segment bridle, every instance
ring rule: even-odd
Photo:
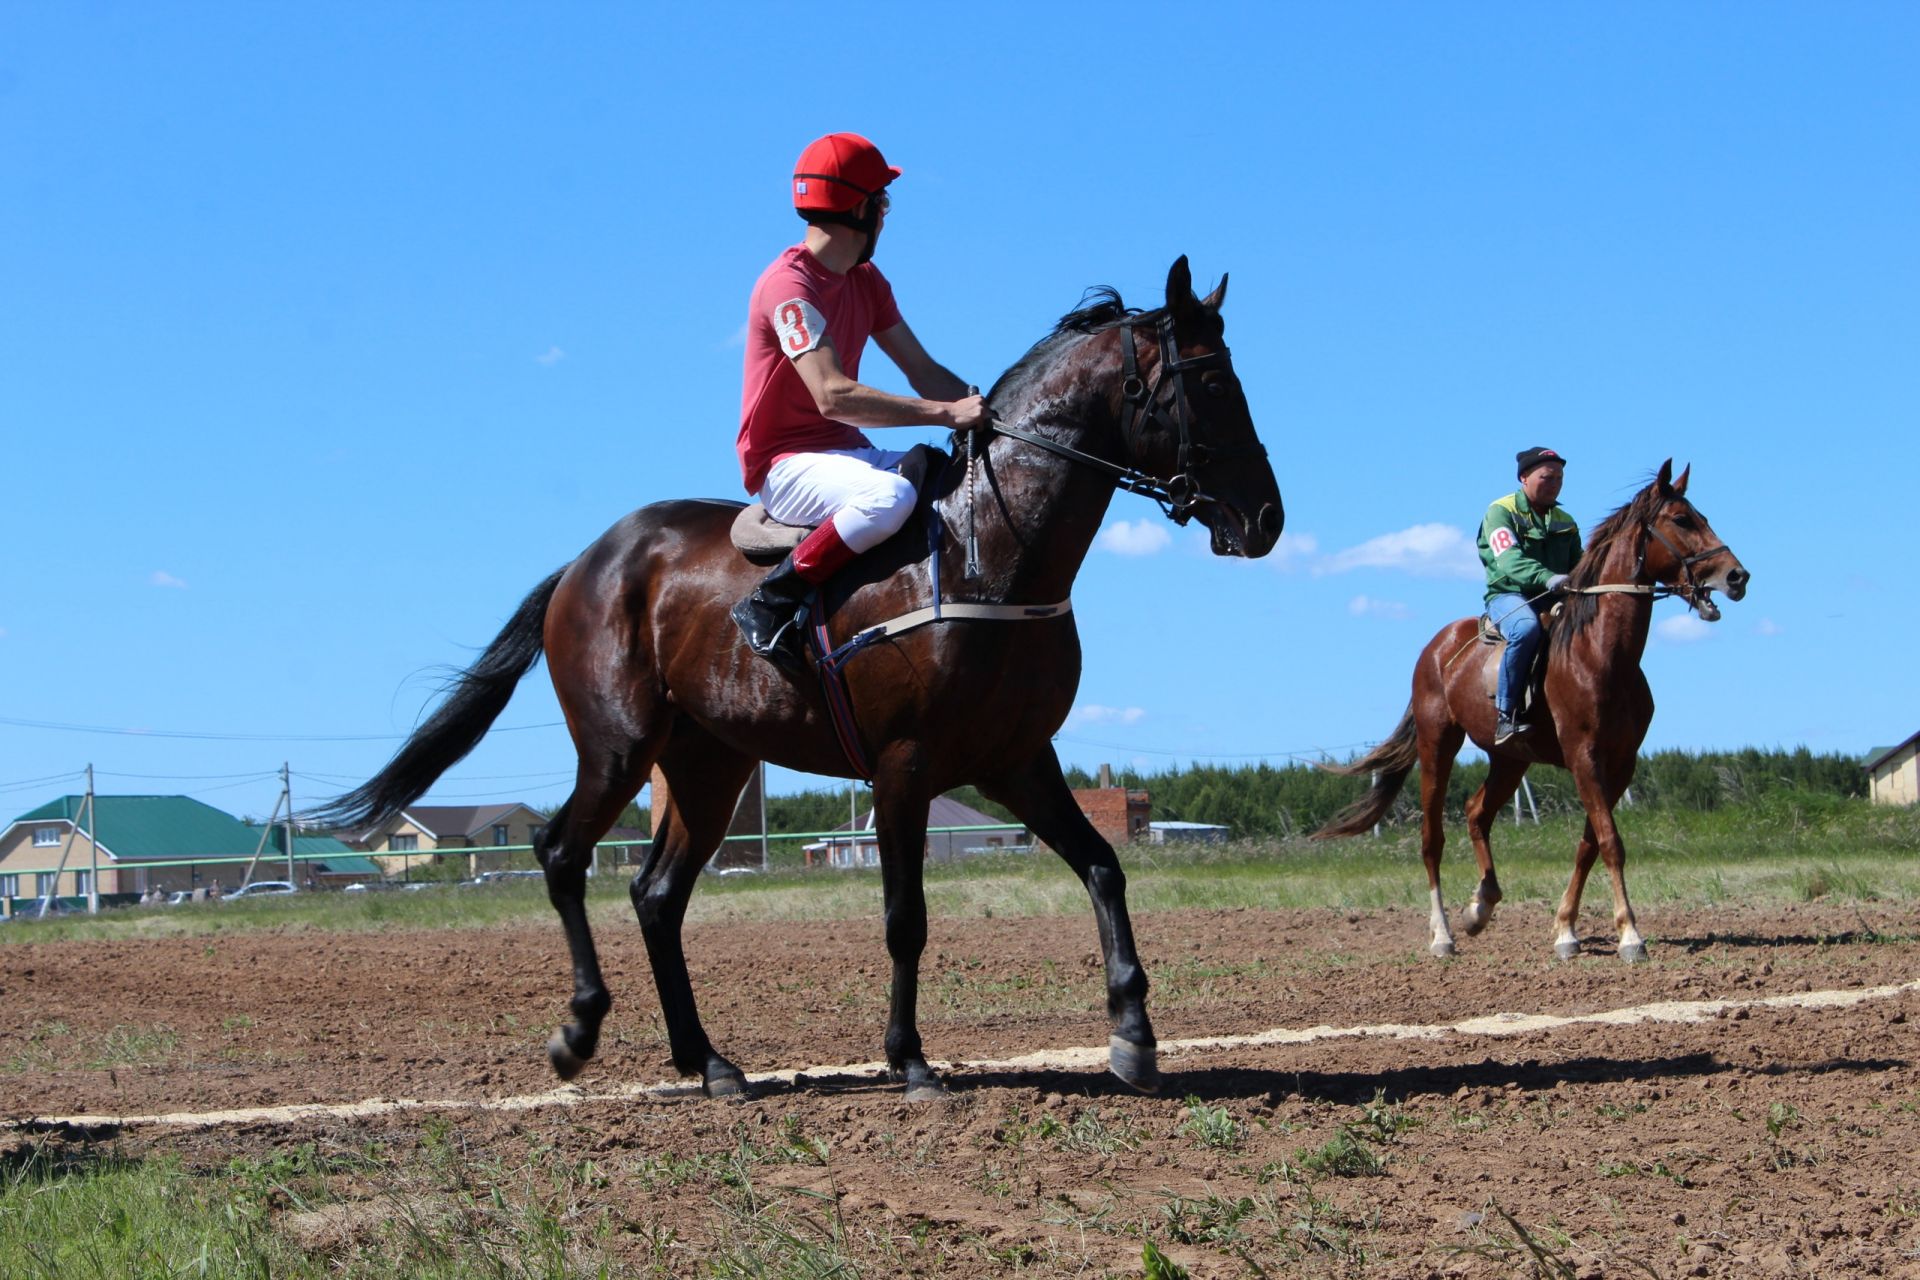
[[[1641,519],[1641,536],[1631,582],[1622,584],[1598,584],[1582,588],[1569,588],[1573,593],[1589,595],[1611,593],[1644,594],[1656,599],[1678,597],[1697,607],[1697,602],[1710,594],[1710,590],[1700,583],[1693,570],[1695,564],[1730,550],[1724,543],[1689,555],[1683,555],[1670,539],[1660,532],[1651,517]],[[1649,539],[1658,541],[1678,563],[1684,578],[1684,584],[1676,587],[1639,582],[1644,573]]]
[[[1152,499],[1169,519],[1184,527],[1200,505],[1219,502],[1201,488],[1196,472],[1217,463],[1249,457],[1266,458],[1267,450],[1260,442],[1223,448],[1193,440],[1187,379],[1212,368],[1231,371],[1229,348],[1185,358],[1180,357],[1175,341],[1173,316],[1168,312],[1156,324],[1160,358],[1151,385],[1141,378],[1135,349],[1134,324],[1123,324],[1122,434],[1129,456],[1136,456],[1145,425],[1150,422],[1177,437],[1176,474],[1165,482],[1142,470],[1108,461],[1053,439],[992,419],[991,430],[1030,444],[1107,475],[1120,490]],[[1172,381],[1171,407],[1161,399],[1162,388]]]

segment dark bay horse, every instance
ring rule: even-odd
[[[741,791],[759,760],[814,774],[852,776],[818,680],[790,676],[746,650],[728,612],[763,574],[729,543],[738,503],[681,499],[638,509],[530,593],[496,639],[380,773],[318,815],[340,826],[362,826],[399,812],[477,744],[543,650],[579,758],[575,789],[547,827],[536,850],[573,959],[572,1017],[547,1044],[553,1069],[570,1079],[592,1058],[609,1004],[582,900],[592,850],[658,763],[670,790],[649,855],[630,887],[668,1029],[673,1064],[714,1096],[747,1094],[745,1075],[714,1048],[699,1019],[681,944],[682,919],[699,872],[721,840]],[[1279,492],[1223,341],[1224,282],[1202,301],[1182,257],[1170,271],[1163,310],[1130,312],[1110,289],[1065,318],[990,390],[998,432],[971,463],[959,447],[929,487],[945,526],[940,598],[1030,606],[1065,601],[1117,485],[1155,497],[1174,519],[1199,518],[1216,554],[1261,557],[1277,543],[1283,521]],[[917,1100],[945,1090],[924,1056],[916,1015],[918,964],[927,936],[922,856],[930,799],[967,782],[1008,808],[1078,874],[1090,897],[1106,966],[1112,1072],[1142,1091],[1157,1088],[1156,1049],[1118,861],[1071,796],[1050,741],[1071,708],[1080,671],[1080,643],[1070,612],[1035,621],[945,620],[871,643],[847,665],[847,687],[872,777],[892,984],[884,1048],[891,1075]],[[927,526],[915,521],[829,584],[833,641],[931,604]],[[978,575],[964,577],[963,540],[977,530]]]
[[[1479,934],[1501,897],[1488,840],[1492,825],[1533,762],[1558,765],[1571,771],[1587,820],[1571,879],[1556,914],[1555,952],[1563,960],[1580,953],[1576,926],[1580,897],[1597,852],[1612,881],[1619,957],[1630,962],[1646,959],[1625,886],[1623,845],[1612,811],[1631,781],[1655,705],[1639,663],[1647,642],[1656,596],[1677,594],[1710,623],[1721,616],[1712,592],[1740,600],[1750,576],[1686,496],[1690,468],[1674,481],[1669,460],[1649,485],[1595,528],[1569,582],[1561,616],[1551,622],[1544,713],[1536,709],[1532,732],[1495,747],[1495,708],[1483,685],[1482,664],[1490,650],[1479,644],[1477,619],[1452,622],[1428,643],[1416,664],[1411,704],[1391,737],[1365,757],[1335,772],[1374,776],[1367,795],[1315,833],[1315,839],[1362,834],[1382,818],[1417,761],[1421,772],[1422,852],[1430,884],[1432,954],[1444,957],[1455,951],[1442,900],[1439,871],[1444,842],[1443,807],[1453,761],[1468,736],[1490,757],[1488,779],[1466,805],[1467,825],[1482,877],[1466,910],[1466,932]]]

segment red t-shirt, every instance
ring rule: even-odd
[[[842,276],[827,269],[801,244],[785,250],[762,274],[751,293],[746,343],[741,423],[736,445],[747,492],[758,493],[772,464],[791,454],[871,446],[869,440],[855,427],[823,417],[793,364],[793,358],[817,347],[823,334],[830,338],[846,376],[858,380],[862,352],[869,337],[899,325],[901,318],[889,283],[873,263],[860,264]]]

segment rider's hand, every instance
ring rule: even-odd
[[[947,407],[952,429],[963,432],[973,431],[988,426],[992,419],[992,414],[984,397],[976,393],[949,403]]]
[[[1569,580],[1569,574],[1554,574],[1548,579],[1545,585],[1546,591],[1550,594],[1556,594],[1563,590]]]

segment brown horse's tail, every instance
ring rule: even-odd
[[[467,755],[478,743],[508,703],[519,681],[542,654],[545,617],[565,567],[547,578],[525,598],[504,628],[473,665],[454,677],[446,698],[374,778],[306,815],[310,823],[355,831],[382,823],[413,803],[448,769]]]
[[[1411,703],[1390,737],[1359,760],[1345,766],[1323,765],[1328,771],[1346,776],[1372,775],[1373,781],[1362,799],[1337,814],[1324,826],[1312,833],[1311,838],[1317,840],[1361,834],[1375,826],[1397,796],[1417,762],[1417,727]]]

